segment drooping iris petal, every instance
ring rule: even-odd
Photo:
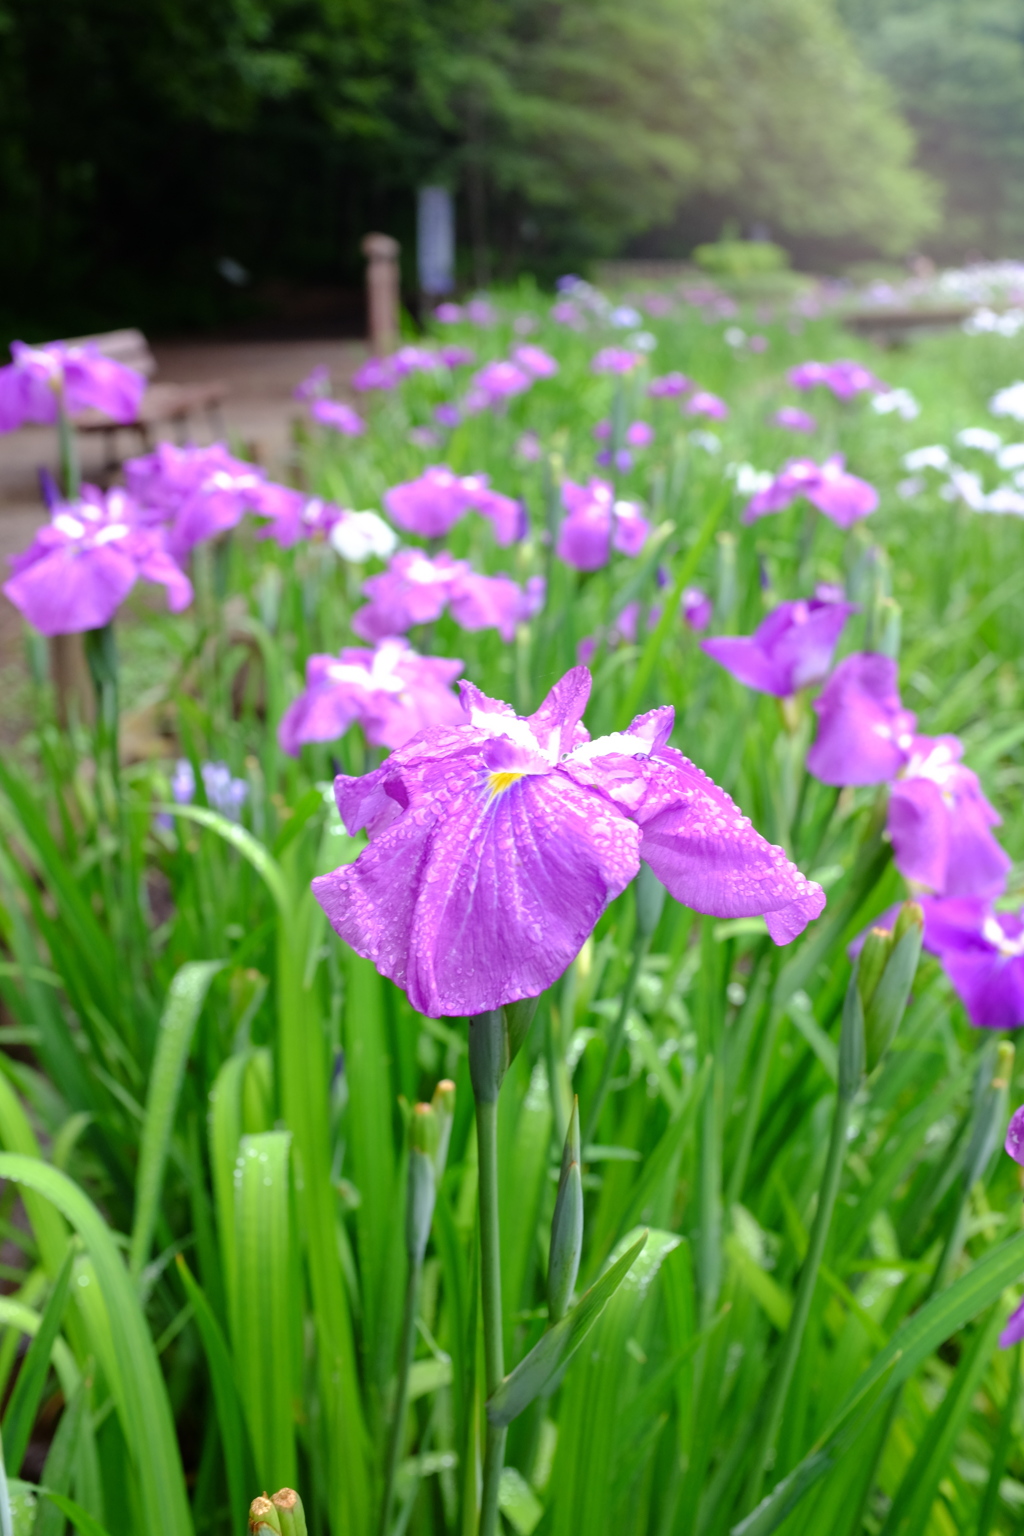
[[[913,737],[914,715],[903,709],[898,691],[896,662],[890,657],[871,652],[852,654],[839,663],[814,705],[819,718],[818,733],[807,757],[807,769],[824,783],[840,786],[876,784],[894,779],[904,763]]]
[[[991,833],[1001,820],[982,792],[977,775],[959,761],[963,747],[955,736],[935,738],[915,737],[904,770],[891,789],[886,828],[893,840],[894,861],[904,877],[941,895],[951,897],[994,897],[1002,891],[1012,862]]]
[[[490,743],[473,753],[435,763],[421,777],[407,809],[381,833],[355,863],[313,882],[313,889],[338,934],[406,991],[414,1007],[429,1016],[469,1016],[517,999],[537,995],[559,977],[578,952],[608,902],[621,892],[638,871],[639,832],[601,796],[578,786],[559,773],[529,774],[490,765]]]
[[[855,605],[820,596],[814,599],[782,603],[765,618],[752,636],[716,637],[702,642],[702,649],[746,685],[776,696],[785,697],[824,679],[831,664],[834,649],[847,619],[855,610]]]

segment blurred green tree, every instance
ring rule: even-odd
[[[216,265],[226,254],[263,280],[359,282],[358,240],[366,228],[385,226],[411,246],[413,190],[421,180],[447,179],[458,189],[481,277],[493,263],[502,273],[616,251],[635,233],[667,221],[688,198],[712,192],[744,218],[768,220],[780,237],[825,234],[896,253],[909,248],[935,219],[929,182],[911,167],[913,143],[882,82],[862,63],[830,0],[486,0],[119,0],[0,0],[0,306],[14,321],[45,315],[64,330],[134,317],[149,325],[214,321],[239,304]]]
[[[1024,229],[1024,0],[842,0],[842,11],[872,65],[889,79],[919,138],[921,163],[945,186],[946,211],[936,250],[943,255],[956,257],[970,251],[989,256],[1020,254]]]

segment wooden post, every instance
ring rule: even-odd
[[[362,250],[367,259],[367,290],[370,346],[375,355],[384,355],[394,347],[399,334],[399,242],[383,233],[370,233],[362,241]]]

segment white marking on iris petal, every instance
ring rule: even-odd
[[[99,530],[94,537],[93,542],[94,546],[98,547],[123,538],[129,534],[130,530],[126,524],[120,523],[112,523]]]
[[[82,538],[85,533],[85,525],[78,519],[67,513],[62,512],[55,515],[53,519],[53,526],[67,538],[76,539]]]
[[[982,937],[1006,958],[1018,958],[1024,955],[1024,930],[1015,941],[1006,934],[996,916],[989,914],[982,924]]]

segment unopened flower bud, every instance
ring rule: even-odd
[[[998,1046],[996,1068],[992,1085],[994,1089],[1008,1090],[1012,1081],[1015,1053],[1015,1047],[1013,1041],[1001,1041]]]
[[[433,1160],[436,1153],[439,1134],[438,1120],[432,1104],[418,1103],[413,1108],[409,1123],[409,1136],[410,1148],[426,1155]]]
[[[274,1536],[283,1536],[279,1513],[271,1499],[265,1494],[254,1499],[250,1506],[248,1525],[251,1536],[267,1536],[267,1533],[274,1533]]]
[[[409,1124],[409,1156],[406,1217],[406,1250],[411,1265],[422,1263],[430,1233],[436,1194],[435,1161],[439,1138],[438,1118],[431,1104],[419,1103],[414,1107]]]
[[[662,914],[666,896],[666,889],[647,863],[642,863],[635,882],[636,902],[636,918],[638,935],[642,940],[652,938]]]
[[[469,1021],[469,1069],[475,1100],[485,1103],[495,1102],[510,1062],[508,1028],[504,1009],[498,1008],[472,1017]]]
[[[432,1100],[432,1106],[436,1119],[438,1130],[438,1139],[434,1157],[435,1179],[439,1183],[445,1171],[455,1109],[455,1084],[451,1080],[443,1079],[436,1085]]]
[[[508,1058],[509,1064],[514,1060],[524,1042],[537,1009],[539,998],[534,996],[506,1004],[503,1010],[506,1020],[508,1044]]]
[[[581,1156],[578,1099],[574,1099],[574,1104],[564,1147],[561,1172],[552,1225],[547,1287],[549,1315],[552,1324],[564,1316],[573,1292],[580,1264],[583,1233],[583,1197],[580,1164]]]
[[[869,932],[861,951],[857,974],[857,983],[863,1007],[867,1009],[880,981],[893,947],[893,935],[891,931],[876,927]]]
[[[907,1005],[921,950],[924,922],[923,911],[919,903],[906,901],[897,917],[885,962],[864,1004],[864,1021],[867,1071],[873,1071],[894,1039]],[[877,966],[877,953],[882,947],[880,941],[872,948],[868,966]],[[874,935],[874,931],[866,942],[862,953],[860,971]]]
[[[278,1514],[282,1536],[307,1536],[307,1527],[301,1498],[295,1490],[284,1488],[273,1495],[272,1503]]]

